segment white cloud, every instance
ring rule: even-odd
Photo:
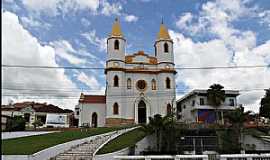
[[[243,65],[267,65],[266,60],[264,53],[270,54],[270,47],[269,42],[253,48],[249,49],[247,45],[246,48],[241,51],[235,51],[233,55],[232,50],[227,48],[227,46],[223,40],[217,39],[212,40],[205,42],[194,42],[193,40],[183,36],[182,34],[174,31],[170,31],[170,34],[174,41],[175,62],[177,66],[194,66],[198,67],[211,66],[220,66]],[[265,87],[269,87],[270,75],[270,69],[260,69],[233,69],[201,70],[187,70],[179,71],[177,79],[177,83],[183,83],[188,86],[192,89],[197,89],[199,88],[204,89],[208,88],[211,84],[215,83],[219,83],[225,86],[226,89],[253,89]],[[239,102],[244,104],[248,106],[248,108],[258,112],[258,101],[263,95],[265,91],[251,91],[249,92],[243,92],[239,98]]]
[[[50,45],[54,47],[55,49],[56,55],[57,55],[66,60],[70,63],[73,64],[82,64],[86,63],[86,60],[81,58],[76,57],[74,54],[76,54],[76,51],[75,50],[69,42],[65,40],[58,40],[60,41],[55,41],[50,43]]]
[[[247,7],[247,4],[251,1],[247,0],[246,1],[238,0],[216,0],[214,1],[210,1],[203,4],[201,10],[198,15],[194,15],[189,12],[182,14],[176,22],[176,26],[180,29],[190,32],[191,35],[200,32],[205,31],[212,34],[219,36],[224,36],[221,38],[225,38],[233,34],[238,34],[237,30],[233,29],[230,23],[242,17],[257,17],[261,19],[259,23],[270,25],[270,10],[263,10],[257,7]]]
[[[107,16],[115,15],[119,15],[122,13],[120,13],[122,9],[122,5],[119,3],[111,3],[111,4],[108,2],[104,0],[103,2],[102,0],[102,8],[101,13]]]
[[[14,3],[14,0],[5,0],[2,2],[13,3]]]
[[[270,10],[266,10],[261,12],[258,14],[259,19],[260,17],[261,19],[260,23],[263,24],[269,25],[268,26],[270,29]]]
[[[179,20],[177,20],[176,25],[177,26],[180,28],[185,29],[187,29],[188,23],[191,23],[193,17],[192,13],[188,12],[184,13],[179,17]]]
[[[247,8],[246,5],[247,1],[234,0],[230,1],[224,0],[218,0],[214,1],[208,2],[202,5],[202,8],[198,15],[193,15],[190,13],[183,14],[176,23],[178,27],[192,33],[201,34],[206,32],[215,35],[216,39],[209,40],[202,42],[196,42],[189,38],[175,31],[169,31],[174,41],[175,63],[179,66],[195,66],[199,67],[210,66],[226,66],[237,65],[241,66],[246,65],[265,65],[269,64],[270,50],[270,42],[268,41],[260,45],[256,45],[256,33],[248,30],[240,30],[233,27],[232,22],[242,17],[252,15],[254,11],[253,8]],[[219,83],[225,86],[225,89],[245,89],[268,88],[270,80],[270,68],[258,68],[256,69],[236,69],[200,70],[186,70],[180,71],[177,81],[183,83],[192,89],[201,88],[207,89],[212,83]],[[264,95],[264,90],[243,92],[239,97],[239,103],[243,103],[247,108],[258,112],[259,102],[260,98]],[[194,30],[194,26],[198,26]]]
[[[21,8],[21,7],[17,5],[15,1],[13,0],[3,0],[2,3],[3,6],[2,9],[9,8],[10,11],[17,12],[22,9]]]
[[[43,0],[24,0],[23,3],[26,8],[30,11],[39,15],[44,12],[47,16],[56,16],[62,14],[62,15],[74,13],[74,12],[82,10],[87,10],[91,13],[95,15],[99,15],[101,14],[107,16],[123,16],[125,21],[130,22],[134,22],[138,20],[138,19],[139,18],[134,15],[129,15],[123,12],[122,13],[123,8],[122,4],[119,2],[111,3],[106,0],[46,0],[46,3],[43,2]],[[90,25],[89,21],[86,19],[82,19],[81,21],[83,25],[88,26]]]
[[[105,91],[105,87],[102,86],[94,76],[90,75],[89,76],[87,75],[83,72],[82,72],[78,74],[77,79],[88,86],[91,90],[92,91],[88,93],[91,94],[100,94],[104,95]],[[88,91],[84,91],[85,94]]]
[[[61,96],[70,96],[70,93],[63,92],[59,89],[64,88],[76,88],[76,85],[65,75],[64,70],[60,69],[35,69],[13,68],[2,68],[2,86],[12,88],[33,89],[33,91],[4,90],[3,89],[2,94],[17,95],[17,94],[21,96],[12,96],[13,99],[24,100],[28,97],[29,98],[35,96],[35,101],[46,101],[66,108],[73,109],[75,104],[77,103],[77,100],[59,99],[55,100],[49,99],[53,94],[54,97]],[[3,38],[2,47],[2,64],[17,65],[23,65],[54,66],[58,66],[55,60],[55,50],[50,46],[45,45],[41,45],[38,40],[34,37],[26,30],[22,26],[19,22],[17,15],[13,13],[5,11],[6,12],[2,12],[3,23],[2,24]],[[56,90],[50,93],[46,92],[36,91],[34,90],[41,89],[52,89],[52,88]],[[2,96],[2,102],[7,103],[9,98],[5,96]],[[73,93],[73,96],[80,96],[74,93]],[[27,92],[27,94],[25,95],[22,94]]]
[[[133,15],[126,15],[125,17],[125,21],[130,22],[136,22],[138,19],[139,18]]]
[[[48,30],[51,26],[50,24],[38,21],[39,20],[36,20],[32,17],[21,17],[21,20],[23,24],[27,27],[41,28],[44,29]]]
[[[82,25],[86,27],[88,27],[92,24],[91,23],[88,19],[84,18],[82,18],[81,21]]]
[[[95,90],[99,89],[101,86],[98,82],[96,78],[92,76],[88,77],[85,73],[81,72],[78,76],[78,80],[84,83],[92,89]]]
[[[96,31],[94,30],[93,30],[89,32],[86,32],[82,34],[81,35],[89,41],[89,43],[94,45],[99,48],[100,51],[104,51],[106,50],[107,42],[107,38],[101,38],[96,35]]]
[[[48,15],[57,15],[58,13],[58,5],[60,4],[61,0],[47,0],[45,4],[43,0],[24,0],[23,3],[26,7],[28,9],[31,11],[33,11],[37,13],[41,12],[48,13]]]
[[[45,13],[50,16],[55,16],[62,12],[63,13],[70,13],[70,11],[75,11],[79,10],[88,9],[93,12],[96,12],[99,6],[99,0],[46,0],[46,2],[45,4],[43,0],[24,0],[23,3],[26,7],[28,9],[31,11],[38,13]]]

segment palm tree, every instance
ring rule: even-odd
[[[160,144],[162,144],[162,132],[164,131],[165,125],[167,125],[168,124],[167,117],[163,117],[159,114],[155,114],[157,115],[154,115],[154,117],[149,117],[149,123],[147,125],[143,125],[144,130],[149,134],[153,134],[153,132],[156,138],[156,149],[159,153],[161,146],[160,148]]]
[[[223,90],[224,87],[222,85],[218,84],[214,84],[212,85],[211,85],[207,91],[207,96],[208,104],[213,106],[215,107],[215,111],[216,121],[217,123],[217,116],[218,118],[217,111],[217,107],[221,105],[225,100],[225,90]]]
[[[242,149],[242,142],[241,144],[242,139],[242,135],[244,128],[244,123],[248,118],[250,115],[251,111],[244,112],[244,108],[242,106],[240,107],[235,110],[231,112],[226,114],[225,117],[229,119],[229,120],[232,124],[232,128],[236,133],[237,134],[240,148]]]

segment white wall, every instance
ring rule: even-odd
[[[105,115],[106,111],[105,108],[105,104],[99,103],[94,104],[80,103],[79,106],[80,110],[79,119],[79,126],[82,126],[83,123],[88,123],[90,127],[91,125],[92,127],[91,121],[92,123],[92,115],[95,111],[97,113],[98,117],[98,127],[102,127],[105,126]]]
[[[143,138],[143,139],[136,143],[135,151],[135,155],[140,155],[141,152],[146,151],[150,148],[153,149],[157,148],[156,147],[155,143],[156,141],[156,137],[153,135],[149,135],[151,136],[147,136]]]
[[[206,96],[198,95],[194,95],[182,101],[181,102],[181,106],[182,110],[181,114],[182,116],[181,121],[190,122],[196,122],[197,116],[197,112],[196,108],[199,109],[214,109],[214,107],[207,104],[207,98]],[[231,110],[237,107],[237,98],[235,97],[226,97],[224,103],[223,102],[219,108],[219,109],[226,110]],[[230,105],[229,107],[230,101],[230,99],[234,99],[235,106],[231,107]],[[203,98],[205,103],[204,105],[200,105],[200,98]],[[192,101],[195,101],[195,106],[192,106]],[[183,107],[185,104],[186,108],[184,109]]]
[[[167,104],[169,103],[174,107],[176,107],[175,96],[175,75],[172,73],[148,74],[136,73],[126,73],[119,71],[109,71],[107,74],[107,79],[108,83],[106,97],[107,114],[106,115],[107,118],[119,118],[132,119],[136,119],[135,115],[136,101],[142,98],[146,100],[145,102],[149,104],[147,108],[149,111],[149,115],[146,116],[152,116],[156,114],[166,115],[167,111]],[[138,90],[136,84],[138,80],[145,80],[147,84],[146,88],[143,92]],[[117,102],[119,106],[119,115],[113,115],[113,104]],[[116,74],[119,78],[119,87],[113,87],[113,79]],[[171,89],[167,89],[165,85],[165,81],[168,76],[171,81]],[[157,89],[153,91],[151,85],[152,79],[156,79]],[[131,80],[131,89],[127,89],[127,80],[129,77]],[[172,104],[173,101],[173,105]]]
[[[252,146],[256,145],[255,146],[255,150],[270,150],[270,142],[265,141],[259,138],[254,137],[251,135],[244,135],[243,138],[243,146],[245,149],[246,150],[250,150],[248,149]],[[250,147],[248,147],[249,145]]]
[[[108,42],[107,45],[107,60],[120,60],[124,61],[125,59],[125,51],[126,41],[124,39],[120,38],[109,38],[107,42]],[[119,50],[115,50],[114,47],[114,41],[117,39],[119,42]]]
[[[174,57],[173,50],[173,43],[170,41],[159,41],[155,43],[155,44],[157,55],[158,62],[170,62],[174,63],[174,59],[173,55]],[[168,46],[169,52],[167,53],[164,52],[164,46],[165,42],[167,43],[169,47]]]

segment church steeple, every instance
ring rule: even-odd
[[[126,41],[122,33],[120,25],[119,20],[116,18],[113,24],[111,33],[107,39],[107,48],[108,58],[107,56],[108,61],[112,62],[113,63],[113,61],[117,61],[117,63],[124,62],[125,58],[125,51]],[[113,66],[113,64],[110,64],[108,62],[108,66]]]
[[[174,62],[173,53],[173,41],[170,36],[166,27],[163,23],[163,18],[161,23],[159,31],[157,35],[157,38],[155,42],[155,54],[159,63],[163,62],[162,63],[164,64],[166,63],[170,64]],[[163,65],[162,67],[164,67]]]
[[[123,33],[122,35],[120,24],[118,18],[115,18],[114,25],[113,23],[111,35],[113,38],[114,36],[119,37],[123,37]]]
[[[163,23],[163,18],[160,26],[160,29],[157,36],[157,40],[171,40],[170,36],[166,27]]]

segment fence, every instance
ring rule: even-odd
[[[174,156],[168,155],[164,155],[146,156],[114,156],[114,159],[117,160],[270,160],[270,154],[233,154],[229,155],[219,155],[215,156],[211,155],[178,155]]]

